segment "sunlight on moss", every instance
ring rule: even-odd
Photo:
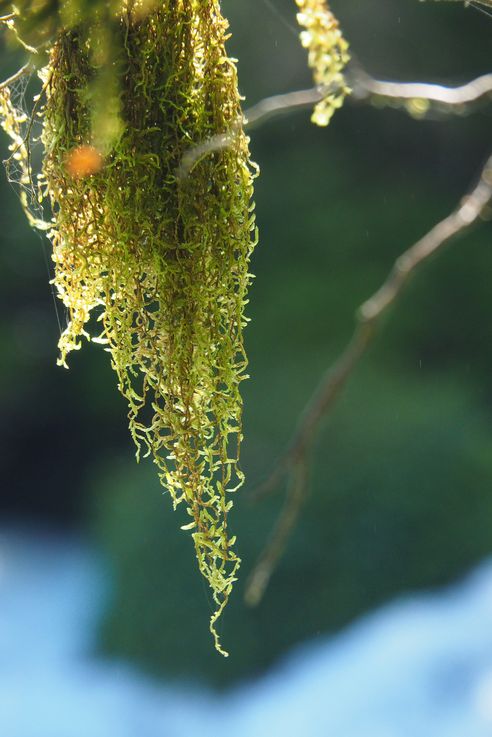
[[[333,115],[342,105],[346,95],[350,92],[343,75],[343,71],[350,58],[348,50],[348,44],[342,34],[337,20],[329,8],[325,0],[296,0],[299,10],[297,17],[299,25],[304,28],[300,35],[301,43],[308,51],[308,63],[313,72],[314,81],[316,85],[329,87],[334,90],[315,106],[312,116],[312,122],[320,126],[327,126]]]
[[[211,586],[216,608],[210,622],[217,649],[224,655],[214,626],[229,598],[240,562],[227,524],[233,493],[245,479],[238,463],[242,436],[242,404],[239,388],[246,375],[247,361],[243,345],[244,309],[249,281],[249,258],[257,239],[251,202],[254,169],[249,159],[248,140],[241,131],[227,149],[201,159],[187,178],[177,179],[177,172],[184,150],[236,125],[241,113],[235,65],[225,52],[227,26],[216,1],[182,0],[171,3],[129,3],[93,12],[84,22],[80,3],[64,5],[64,17],[37,29],[42,41],[56,31],[47,66],[40,72],[45,87],[41,111],[45,158],[37,189],[38,199],[48,198],[52,214],[48,234],[52,243],[56,291],[68,312],[68,323],[60,339],[60,364],[66,366],[69,352],[79,349],[84,338],[103,344],[110,355],[120,391],[128,402],[130,431],[137,447],[137,456],[150,456],[156,464],[161,482],[169,492],[175,507],[183,501],[190,519],[182,528],[191,530],[200,570]],[[31,179],[28,151],[20,145],[22,121],[6,90],[2,91],[3,126],[11,138],[25,178]],[[32,23],[26,25],[29,44],[36,29]]]

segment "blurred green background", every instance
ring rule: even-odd
[[[82,528],[106,554],[113,576],[111,604],[101,628],[100,647],[165,677],[184,677],[224,686],[260,672],[293,644],[333,633],[362,613],[399,593],[449,582],[492,551],[492,423],[491,224],[483,224],[427,265],[411,284],[356,373],[319,439],[308,500],[290,545],[260,606],[252,611],[242,601],[244,583],[280,509],[282,492],[257,506],[249,501],[249,491],[264,477],[288,440],[299,412],[324,368],[334,359],[351,334],[355,307],[379,286],[396,256],[451,210],[475,178],[490,149],[492,104],[473,115],[416,121],[397,110],[361,106],[349,101],[326,130],[312,127],[307,110],[272,121],[252,133],[251,149],[263,172],[255,190],[261,239],[253,260],[254,282],[246,336],[252,379],[244,384],[245,426],[243,465],[249,482],[237,496],[232,523],[243,560],[241,579],[221,625],[223,642],[232,655],[227,661],[215,653],[207,627],[212,604],[196,568],[190,538],[178,529],[186,520],[182,509],[174,514],[156,480],[151,462],[137,466],[125,422],[126,411],[104,352],[92,345],[72,357],[70,372],[56,367],[57,316],[48,284],[49,247],[26,226],[15,192],[1,179],[0,275],[0,459],[3,518]],[[492,18],[458,3],[418,2],[414,0],[332,0],[354,54],[370,73],[386,78],[459,83],[492,69]],[[223,8],[232,25],[231,53],[238,58],[241,89],[250,105],[266,95],[311,85],[304,50],[298,44],[293,0],[224,0]],[[13,63],[2,54],[4,77]]]

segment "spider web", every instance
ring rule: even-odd
[[[476,10],[492,18],[492,0],[447,0],[450,1],[458,2],[463,2],[466,7],[471,7]]]
[[[42,129],[42,89],[40,93],[36,74],[26,72],[0,90],[0,124],[10,139],[10,156],[3,162],[9,182],[19,197],[22,206],[30,224],[39,235],[46,268],[48,275],[58,328],[61,336],[62,330],[57,299],[53,285],[53,266],[47,254],[46,241],[42,234],[51,228],[52,219],[50,214],[46,215],[44,204],[47,203],[46,189],[42,174],[42,165],[43,147],[41,139]]]
[[[9,85],[3,92],[3,107],[2,126],[12,140],[9,146],[11,154],[4,162],[8,180],[17,193],[31,225],[40,230],[47,230],[50,221],[45,219],[41,170],[42,149],[41,138],[42,127],[38,109],[40,100],[39,95],[32,95],[32,91],[36,84],[36,76],[32,73],[25,73]]]

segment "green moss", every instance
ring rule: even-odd
[[[330,91],[315,107],[311,119],[316,125],[327,126],[336,111],[342,106],[346,95],[351,92],[344,79],[343,71],[349,60],[348,44],[341,32],[338,21],[331,11],[326,0],[295,0],[298,7],[297,19],[300,26],[305,29],[300,34],[301,43],[308,51],[308,63],[313,72],[314,83],[319,87],[325,87]]]
[[[68,324],[60,339],[60,363],[65,366],[69,352],[79,349],[84,338],[102,343],[110,354],[120,390],[128,402],[130,431],[140,456],[151,456],[174,505],[185,504],[193,537],[199,569],[211,586],[216,609],[210,621],[217,649],[223,654],[214,625],[228,600],[240,563],[228,525],[231,495],[245,479],[239,465],[242,405],[239,388],[248,364],[243,346],[244,308],[250,279],[249,260],[256,238],[251,202],[253,173],[245,135],[239,130],[228,148],[201,159],[185,179],[176,175],[185,150],[236,125],[241,115],[235,65],[225,52],[227,22],[221,16],[217,0],[179,0],[150,7],[127,3],[106,27],[102,16],[58,27],[47,67],[43,71],[45,100],[42,112],[45,155],[39,192],[48,196],[53,216],[49,228],[55,266],[54,286],[68,313]],[[19,132],[14,109],[4,97],[4,117]],[[26,170],[29,156],[21,152]]]
[[[151,456],[175,507],[183,502],[189,516],[182,528],[192,532],[199,569],[211,587],[216,606],[210,625],[217,649],[223,654],[214,625],[228,600],[240,563],[228,525],[232,493],[245,481],[239,463],[242,434],[242,403],[239,388],[246,375],[247,361],[243,344],[250,258],[257,237],[251,203],[254,168],[249,159],[248,141],[240,125],[242,120],[235,64],[226,54],[227,22],[222,18],[218,0],[134,0],[90,1],[22,0],[6,25],[37,60],[44,87],[29,117],[15,107],[8,86],[0,90],[0,114],[10,139],[23,204],[32,225],[47,231],[53,247],[54,286],[68,313],[67,325],[59,340],[60,364],[66,367],[68,355],[87,339],[105,345],[118,378],[118,388],[128,402],[129,429],[137,447],[137,458]],[[331,90],[312,115],[314,122],[325,126],[348,92],[342,73],[348,58],[347,45],[325,0],[297,0],[302,41],[308,50],[315,83]],[[45,155],[41,174],[34,178],[30,161],[31,128],[40,117]],[[187,151],[219,136],[228,137],[227,148],[206,150],[183,176],[182,161]],[[48,223],[40,212],[44,203],[51,209]]]

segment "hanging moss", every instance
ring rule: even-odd
[[[228,525],[233,493],[245,480],[239,464],[242,433],[240,383],[246,376],[247,361],[243,345],[250,256],[257,239],[251,200],[256,169],[249,160],[248,141],[243,130],[235,64],[226,54],[227,25],[215,0],[19,0],[11,16],[1,19],[11,33],[31,54],[44,85],[29,117],[14,104],[9,86],[0,87],[0,120],[12,142],[9,166],[20,188],[22,202],[32,225],[47,231],[53,247],[54,286],[67,311],[69,320],[59,340],[60,364],[66,367],[69,353],[80,348],[84,339],[101,343],[109,353],[120,391],[128,402],[129,429],[137,448],[137,458],[150,455],[175,507],[183,502],[190,519],[182,528],[192,532],[199,568],[211,587],[216,607],[210,625],[217,649],[224,655],[214,626],[229,598],[240,563]],[[307,47],[316,85],[331,89],[313,112],[313,122],[325,126],[348,92],[343,75],[349,49],[325,0],[298,0],[302,44]],[[45,162],[37,176],[32,172],[29,147],[34,124],[41,120]],[[183,176],[182,161],[190,149],[202,154]],[[218,138],[228,142],[218,150],[205,144]],[[50,217],[42,216],[43,203],[49,202]],[[2,13],[11,5],[0,0]]]
[[[251,277],[247,268],[256,237],[251,201],[253,173],[245,135],[240,131],[226,150],[214,152],[196,164],[187,178],[176,176],[184,151],[214,135],[226,132],[241,116],[235,65],[224,49],[227,27],[216,0],[175,0],[150,8],[128,3],[103,28],[99,19],[60,26],[43,73],[45,99],[42,112],[45,155],[40,188],[49,198],[53,215],[49,228],[55,266],[54,286],[68,313],[68,324],[60,339],[60,363],[65,366],[70,352],[80,348],[83,338],[102,343],[109,352],[120,390],[128,402],[130,431],[137,447],[137,456],[151,456],[175,507],[183,501],[190,519],[182,528],[191,530],[200,570],[211,586],[216,609],[210,621],[217,649],[223,654],[214,625],[230,595],[240,562],[227,524],[233,493],[244,481],[239,465],[242,405],[239,389],[248,365],[243,344],[244,308]],[[12,120],[12,110],[4,112],[4,121]],[[100,104],[102,90],[106,90],[105,105]]]
[[[343,71],[350,58],[348,51],[348,44],[341,32],[338,21],[331,11],[326,0],[296,0],[299,10],[297,17],[299,25],[304,28],[300,35],[301,43],[308,51],[308,63],[313,72],[314,81],[317,86],[329,88],[331,91],[315,107],[312,117],[312,122],[320,126],[328,125],[335,111],[342,106],[345,96],[351,92],[343,77]]]

